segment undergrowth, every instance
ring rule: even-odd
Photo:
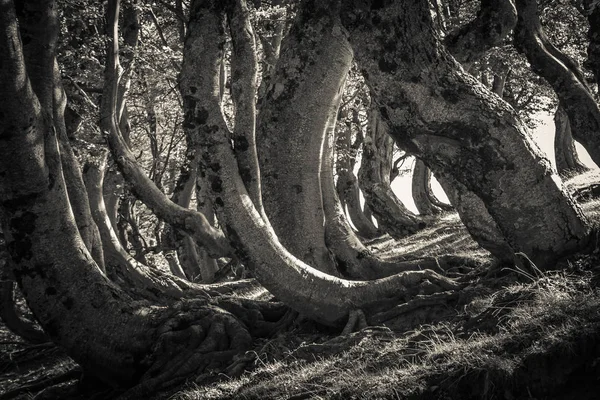
[[[371,327],[346,337],[345,346],[335,345],[344,342],[338,337],[330,337],[331,347],[324,343],[316,345],[309,342],[297,344],[302,334],[287,333],[275,340],[285,351],[272,351],[279,356],[266,362],[264,355],[256,358],[255,369],[236,379],[227,379],[208,385],[190,384],[187,388],[172,395],[170,399],[296,399],[311,398],[334,399],[375,399],[382,398],[465,399],[569,398],[568,382],[578,378],[579,371],[596,370],[595,363],[600,354],[596,337],[600,337],[600,297],[592,282],[592,273],[556,272],[537,276],[524,277],[502,289],[476,298],[467,304],[453,321],[419,327],[411,332],[396,333],[381,327]],[[599,375],[588,375],[588,385],[597,385]],[[316,352],[318,345],[330,351]]]

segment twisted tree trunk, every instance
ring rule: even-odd
[[[545,34],[541,25],[536,0],[516,0],[518,15],[518,22],[515,29],[514,40],[515,48],[526,56],[534,72],[544,78],[554,90],[561,104],[564,108],[569,118],[572,136],[584,146],[593,160],[598,164],[600,163],[600,109],[593,97],[577,64],[553,45]]]
[[[371,218],[366,215],[360,203],[360,192],[358,180],[354,173],[358,149],[362,146],[363,138],[362,132],[359,127],[354,143],[351,142],[351,126],[348,125],[339,129],[340,134],[336,142],[337,152],[337,156],[336,169],[338,178],[336,185],[336,190],[341,201],[342,208],[347,208],[349,218],[360,236],[368,239],[376,237],[381,234],[377,227],[373,223]]]
[[[264,204],[267,215],[283,245],[294,255],[319,270],[336,275],[335,266],[325,243],[324,219],[320,178],[320,157],[324,131],[331,111],[335,107],[332,102],[350,67],[353,53],[344,39],[331,31],[331,18],[326,11],[314,17],[311,12],[301,11],[289,35],[284,39],[280,58],[261,110],[258,132],[258,143]],[[300,33],[309,27],[315,32],[315,36],[304,36]]]
[[[415,159],[415,163],[412,178],[412,194],[415,204],[420,215],[432,215],[441,213],[443,210],[439,207],[431,200],[434,196],[431,187],[431,170],[419,159]]]
[[[393,149],[393,140],[382,125],[376,110],[372,110],[370,116],[371,127],[363,143],[363,156],[359,173],[359,182],[365,196],[365,202],[376,217],[380,227],[394,238],[398,239],[414,233],[421,229],[425,228],[426,224],[422,219],[407,209],[392,191],[390,184],[391,161]]]
[[[423,159],[438,176],[445,174],[450,175],[480,198],[512,248],[526,254],[541,268],[551,267],[557,258],[587,245],[589,230],[587,222],[560,184],[549,163],[531,140],[515,111],[471,77],[463,72],[441,45],[434,30],[428,8],[424,2],[413,0],[403,5],[395,4],[383,5],[366,0],[357,2],[363,7],[345,7],[342,21],[349,30],[357,61],[363,70],[384,122],[390,126],[390,131],[399,145]],[[405,21],[400,26],[395,21]]]

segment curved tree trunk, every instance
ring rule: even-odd
[[[563,107],[559,105],[554,115],[555,131],[554,143],[556,166],[559,175],[564,176],[571,176],[585,172],[587,168],[579,159],[572,134],[568,116]]]
[[[12,262],[11,267],[32,311],[47,334],[89,373],[112,387],[126,387],[142,382],[131,395],[137,397],[154,392],[163,384],[178,382],[190,374],[226,366],[234,355],[247,350],[251,340],[250,331],[258,332],[262,325],[254,323],[261,312],[227,300],[221,301],[229,308],[242,309],[240,317],[244,322],[206,300],[188,301],[169,308],[154,306],[145,301],[135,302],[103,275],[85,247],[74,220],[64,182],[59,149],[52,119],[52,77],[57,27],[57,10],[52,1],[34,2],[23,3],[23,16],[18,19],[11,2],[0,3],[0,50],[3,62],[0,72],[0,94],[11,101],[0,103],[3,118],[0,123],[0,200],[3,228]],[[108,16],[110,37],[107,67],[106,97],[111,100],[109,119],[115,124],[116,73],[118,2],[109,1]],[[28,46],[36,47],[34,68],[26,68],[32,53],[21,49]],[[24,31],[25,46],[21,44],[18,27]],[[272,313],[281,305],[264,306]]]
[[[445,44],[448,49],[457,60],[468,68],[473,62],[478,60],[484,52],[493,47],[500,45],[516,24],[517,20],[516,11],[513,0],[482,0],[479,11],[475,19],[455,31],[448,34],[444,40]]]
[[[360,192],[358,180],[354,173],[358,151],[362,144],[364,139],[361,127],[357,126],[357,134],[353,144],[351,140],[352,128],[352,123],[348,123],[344,126],[340,127],[338,137],[336,141],[336,154],[337,160],[335,165],[337,174],[336,190],[341,203],[342,209],[346,208],[350,220],[356,229],[359,235],[367,239],[373,238],[381,235],[380,231],[374,224],[371,218],[366,215],[364,211],[369,207],[362,207],[360,200]]]
[[[126,290],[130,289],[135,294],[148,293],[140,297],[161,301],[161,296],[166,296],[171,299],[183,297],[186,284],[172,278],[164,276],[159,276],[158,272],[149,268],[132,258],[122,246],[111,224],[107,214],[102,193],[102,184],[106,168],[107,152],[101,152],[97,155],[90,155],[89,159],[84,168],[84,178],[89,196],[93,216],[99,229],[102,240],[107,272],[107,276]],[[175,271],[170,270],[174,276],[185,279],[183,272],[179,274]]]
[[[433,196],[431,185],[431,171],[420,159],[416,158],[412,178],[412,195],[415,202],[415,205],[420,215],[430,215],[437,214],[443,211],[443,210],[434,204],[431,200]]]
[[[264,205],[267,215],[283,245],[293,254],[317,269],[332,274],[337,274],[333,260],[325,244],[324,220],[320,179],[320,154],[328,118],[334,106],[332,102],[350,67],[353,53],[344,39],[331,31],[331,19],[326,12],[316,16],[302,8],[298,20],[285,40],[269,91],[263,101],[258,130],[258,143]],[[309,25],[314,31],[314,36],[302,36],[298,31],[305,31]],[[317,5],[324,8],[328,5]]]
[[[374,238],[382,234],[369,217],[365,213],[366,207],[363,209],[360,204],[360,192],[358,180],[354,173],[347,170],[338,170],[338,177],[336,186],[336,190],[339,196],[344,198],[343,204],[347,207],[348,215],[359,235],[364,238],[369,239]]]
[[[260,213],[266,216],[262,202],[260,176],[256,143],[256,103],[255,98],[257,91],[257,77],[258,63],[255,39],[253,28],[248,17],[248,9],[239,2],[236,2],[234,7],[228,8],[228,14],[230,30],[232,41],[232,61],[231,65],[232,83],[232,97],[235,110],[235,116],[234,125],[244,126],[245,130],[235,130],[238,134],[233,137],[235,151],[241,173],[251,199]]]
[[[518,22],[515,29],[514,40],[515,47],[527,57],[533,71],[545,79],[555,91],[561,104],[565,109],[570,121],[572,136],[584,146],[593,160],[600,165],[600,109],[589,90],[581,72],[575,62],[559,50],[549,41],[542,28],[539,17],[536,0],[516,0],[518,15]]]
[[[420,270],[424,268],[439,268],[444,262],[441,258],[426,260],[422,259],[405,262],[390,262],[379,259],[367,248],[363,245],[350,226],[341,205],[335,185],[333,176],[336,141],[335,124],[338,113],[333,113],[330,119],[323,147],[321,179],[325,217],[326,221],[325,230],[327,247],[332,251],[336,258],[338,267],[345,276],[354,279],[365,279],[369,280],[381,278],[393,275],[403,271]]]
[[[229,138],[229,133],[220,111],[218,95],[212,91],[216,84],[218,73],[217,68],[221,53],[221,45],[225,39],[220,28],[222,21],[215,13],[192,13],[185,52],[192,52],[192,57],[184,57],[184,63],[191,63],[183,70],[191,72],[201,70],[207,74],[203,80],[196,75],[184,78],[188,86],[180,89],[195,100],[195,110],[186,110],[198,124],[194,128],[203,145],[201,159],[205,167],[211,193],[219,219],[236,249],[236,254],[247,265],[251,267],[258,280],[275,296],[310,318],[331,325],[339,325],[347,321],[349,311],[356,308],[371,309],[382,302],[397,301],[398,297],[422,290],[421,284],[427,279],[434,283],[434,290],[457,288],[456,284],[430,271],[408,272],[372,282],[352,282],[336,278],[314,269],[293,256],[282,246],[269,223],[262,218],[249,199],[243,182],[239,174]],[[330,41],[343,39],[339,25],[335,23],[330,27],[332,34]],[[201,121],[199,115],[206,116]],[[238,125],[235,129],[245,129]],[[190,91],[191,86],[195,88],[194,92]]]
[[[105,271],[101,239],[98,229],[92,217],[87,194],[79,165],[68,138],[64,117],[64,112],[67,102],[66,94],[63,88],[59,69],[57,63],[54,67],[54,81],[53,115],[61,152],[61,157],[69,198],[80,233],[83,241],[101,270]]]
[[[366,0],[361,2],[368,10],[372,5],[376,9],[356,20],[355,7],[349,7],[343,11],[343,22],[349,30],[357,61],[365,73],[365,77],[384,122],[390,126],[390,131],[399,145],[424,160],[438,175],[449,174],[480,198],[512,248],[527,255],[541,268],[548,268],[559,257],[587,245],[589,230],[588,223],[563,188],[558,177],[553,173],[549,163],[529,137],[524,126],[513,109],[499,99],[461,69],[440,44],[439,39],[431,26],[431,17],[425,3],[417,0],[401,5],[395,3],[382,7]],[[384,30],[373,26],[386,27],[394,25],[395,29]],[[398,26],[396,21],[405,21]]]
[[[17,307],[15,299],[15,294],[16,286],[14,278],[11,276],[8,265],[10,261],[3,242],[0,248],[0,319],[11,332],[28,342],[35,343],[41,343],[48,342],[49,338],[33,323],[23,318]]]
[[[500,261],[511,264],[515,262],[514,255],[514,251],[506,241],[498,226],[488,212],[484,203],[480,198],[448,174],[443,174],[438,177],[438,181],[444,190],[466,228],[475,241],[482,247],[487,250]]]
[[[393,192],[390,185],[391,161],[393,149],[393,140],[387,133],[381,122],[376,110],[370,112],[371,127],[363,143],[363,156],[359,173],[359,184],[365,196],[365,202],[376,217],[380,227],[394,238],[398,239],[414,233],[426,226],[424,221],[406,208]]]

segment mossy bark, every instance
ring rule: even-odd
[[[300,9],[296,23],[283,41],[281,55],[266,95],[262,100],[258,131],[258,146],[265,211],[282,244],[294,255],[316,268],[330,274],[337,274],[333,260],[325,243],[324,219],[320,178],[320,156],[325,131],[335,96],[349,69],[352,59],[352,51],[334,23],[332,13],[328,5],[309,2]],[[313,13],[312,6],[319,12]],[[307,36],[308,31],[314,32]]]
[[[342,20],[348,30],[357,60],[384,121],[390,128],[391,133],[400,146],[423,159],[437,175],[448,174],[479,197],[511,247],[526,254],[541,268],[551,267],[557,258],[581,248],[588,243],[589,226],[581,212],[565,191],[558,177],[553,172],[548,161],[533,142],[515,111],[461,69],[454,59],[446,52],[432,26],[429,10],[424,3],[415,0],[403,5],[365,1],[346,2]]]

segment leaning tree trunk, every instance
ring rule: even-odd
[[[82,241],[68,200],[52,116],[53,67],[57,32],[57,9],[52,1],[34,2],[21,3],[23,13],[18,20],[11,2],[0,3],[0,51],[3,60],[0,68],[0,95],[9,101],[0,102],[0,136],[4,144],[0,148],[0,210],[14,274],[34,314],[50,337],[89,373],[112,387],[126,387],[140,383],[130,395],[137,398],[156,392],[164,384],[175,384],[190,375],[221,368],[230,363],[233,356],[248,349],[252,334],[266,333],[275,325],[262,317],[278,320],[286,309],[279,304],[253,303],[253,310],[243,301],[201,299],[181,303],[168,308],[156,306],[144,301],[136,303],[102,274]],[[118,56],[118,1],[108,1],[109,36],[104,101],[103,127],[117,130],[116,111]],[[191,23],[190,30],[217,28],[219,20],[211,13],[206,19],[214,23],[198,27]],[[237,167],[231,151],[229,139],[219,135],[227,145],[227,165]],[[214,304],[219,304],[239,315],[239,319]],[[24,46],[33,46],[37,52],[23,51]],[[222,46],[211,37],[206,37],[209,43]],[[191,34],[185,45],[195,45]],[[257,305],[261,305],[268,313],[263,315]],[[198,214],[189,214],[189,218],[199,219]],[[238,184],[244,188],[238,173]],[[192,10],[199,8],[192,3]]]
[[[399,145],[424,160],[437,175],[449,174],[480,198],[512,248],[527,255],[541,268],[551,267],[556,259],[587,244],[589,239],[589,227],[585,218],[561,185],[560,180],[553,172],[548,161],[530,138],[525,127],[514,110],[464,72],[443,47],[431,25],[431,17],[426,2],[412,0],[405,4],[391,3],[385,6],[366,0],[361,2],[366,9],[376,8],[369,13],[347,6],[343,12],[344,25],[349,30],[357,61],[363,71],[383,120],[390,126],[390,131]]]
[[[54,74],[55,84],[53,102],[54,112],[53,116],[58,137],[61,155],[61,159],[70,201],[79,230],[83,240],[99,267],[104,271],[104,263],[101,238],[97,227],[92,217],[87,194],[80,168],[70,143],[69,140],[64,118],[64,112],[67,102],[66,94],[62,86],[62,82],[57,63],[54,67]]]
[[[393,275],[403,271],[420,270],[426,268],[444,268],[448,259],[444,257],[425,259],[418,259],[404,262],[389,262],[376,257],[370,250],[363,245],[348,223],[336,190],[333,173],[334,167],[336,135],[335,130],[335,124],[337,117],[337,111],[331,115],[323,146],[321,180],[325,218],[326,243],[335,256],[339,270],[346,276],[353,279],[377,279]],[[455,262],[461,262],[456,258],[449,257]]]
[[[349,218],[360,236],[369,239],[382,235],[372,221],[372,219],[366,215],[360,203],[360,192],[358,180],[354,172],[358,150],[362,145],[364,139],[359,126],[354,143],[351,143],[351,123],[339,129],[340,134],[336,142],[337,154],[336,170],[338,178],[337,177],[336,189],[341,202],[342,208],[346,207]]]
[[[559,175],[564,176],[572,176],[586,171],[588,169],[579,159],[572,134],[568,116],[563,107],[559,105],[554,115],[555,131],[554,143],[556,166]]]
[[[84,178],[88,193],[93,217],[100,231],[106,263],[107,276],[114,282],[136,297],[148,299],[161,302],[165,300],[172,300],[195,294],[201,295],[205,288],[195,286],[185,281],[186,277],[182,270],[179,274],[171,268],[172,276],[166,275],[139,262],[131,257],[122,246],[109,220],[102,194],[102,184],[106,168],[106,152],[102,151],[98,154],[91,154],[84,168]]]
[[[352,51],[342,37],[332,32],[331,20],[326,13],[322,17],[302,13],[297,20],[289,35],[285,38],[280,58],[260,114],[258,143],[264,205],[267,215],[283,245],[294,255],[317,269],[333,275],[337,274],[333,260],[325,243],[324,219],[320,178],[320,156],[324,133],[331,110],[335,107],[332,102],[351,65]],[[300,35],[300,31],[306,31],[308,25],[315,33],[309,37]]]
[[[394,143],[382,125],[376,111],[372,110],[370,116],[371,125],[363,144],[363,155],[359,175],[359,184],[365,196],[366,203],[375,216],[381,228],[394,238],[398,239],[414,233],[421,229],[425,228],[426,224],[422,219],[407,209],[392,191],[389,178],[392,166],[390,162]]]
[[[427,281],[433,282],[432,291],[456,289],[458,285],[429,270],[404,273],[372,282],[353,282],[339,279],[316,270],[293,256],[282,246],[269,223],[263,219],[249,198],[238,169],[229,138],[230,134],[220,111],[218,94],[213,89],[218,86],[218,67],[224,41],[222,22],[217,10],[206,11],[192,6],[189,32],[184,51],[190,57],[184,57],[184,71],[194,75],[182,77],[187,86],[181,88],[182,92],[193,100],[194,108],[186,110],[194,124],[193,128],[203,144],[201,159],[205,167],[211,193],[219,219],[236,249],[237,256],[252,269],[258,280],[276,297],[308,317],[330,325],[338,325],[346,322],[349,312],[355,309],[372,310],[383,303],[395,302],[401,296],[409,296],[425,289],[422,285]],[[344,40],[340,26],[334,19],[330,27],[330,41]],[[320,16],[329,16],[330,10],[324,9]],[[206,75],[199,77],[194,71],[203,71]],[[235,130],[247,128],[236,125]]]
[[[570,121],[572,136],[584,146],[595,163],[600,165],[600,109],[593,97],[579,68],[574,61],[555,47],[546,36],[541,25],[536,0],[516,0],[518,12],[518,22],[515,29],[514,40],[515,48],[526,56],[534,72],[544,78],[554,90]]]
[[[429,215],[438,214],[444,210],[437,206],[431,201],[433,194],[431,187],[431,170],[419,159],[415,157],[415,164],[413,169],[412,182],[412,195],[417,209],[420,215]]]
[[[515,262],[514,253],[515,252],[507,242],[495,221],[492,218],[487,210],[483,200],[451,176],[446,174],[442,174],[437,178],[440,184],[449,198],[450,202],[455,208],[461,220],[474,240],[482,247],[487,250],[495,257],[503,263],[512,264]]]

